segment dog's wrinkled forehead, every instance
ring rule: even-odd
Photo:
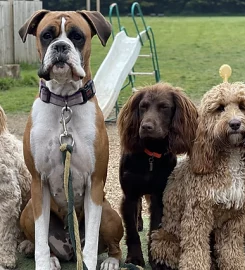
[[[62,34],[68,36],[71,31],[75,29],[76,31],[81,32],[84,36],[85,37],[90,37],[91,39],[91,31],[90,27],[85,19],[79,14],[75,12],[51,12],[47,14],[46,14],[44,18],[42,19],[37,28],[37,37],[41,38],[43,33],[50,31],[53,35],[54,33],[54,37],[58,37]]]
[[[201,113],[210,112],[211,112],[221,105],[226,106],[233,103],[234,104],[238,104],[245,103],[245,84],[241,82],[237,82],[233,83],[224,82],[214,87],[206,93],[203,97],[201,101],[200,108]]]

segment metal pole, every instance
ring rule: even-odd
[[[96,0],[96,10],[100,12],[100,0]]]
[[[91,5],[90,0],[86,0],[86,8],[89,12],[91,9]]]

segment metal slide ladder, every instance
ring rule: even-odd
[[[137,57],[142,58],[147,58],[151,59],[152,65],[152,71],[146,72],[139,71],[135,71],[135,67],[133,67],[131,71],[128,75],[128,82],[123,86],[121,90],[125,89],[130,84],[133,92],[136,91],[135,84],[136,76],[141,75],[146,76],[150,75],[155,77],[155,82],[160,82],[160,73],[157,54],[155,40],[153,31],[151,27],[146,25],[142,11],[139,2],[134,2],[131,7],[131,16],[133,20],[137,34],[140,39],[141,45],[144,46],[146,42],[149,42],[150,50],[149,54],[141,54]],[[114,3],[110,5],[109,12],[109,19],[111,24],[113,25],[112,18],[114,11],[116,16],[118,25],[119,31],[124,31],[128,35],[125,27],[121,26],[120,17],[118,5]],[[142,23],[144,28],[144,30],[140,32],[138,24],[136,18],[136,16],[140,17]],[[118,105],[116,102],[116,117],[119,110]],[[115,35],[113,28],[112,33],[113,40]]]

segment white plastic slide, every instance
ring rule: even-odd
[[[134,65],[137,59],[140,52],[141,46],[140,38],[138,35],[136,38],[128,37],[124,31],[120,31],[116,36],[107,55],[98,70],[94,78],[94,81],[96,89],[96,94],[98,101],[100,107],[103,113],[105,119],[107,119],[113,108],[117,100],[119,94],[124,82]],[[140,35],[144,43],[147,37],[146,31],[142,31]]]

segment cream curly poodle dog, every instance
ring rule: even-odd
[[[162,228],[152,234],[151,252],[154,260],[157,264],[155,269],[207,270],[211,268],[210,247],[210,234],[212,230],[215,237],[215,252],[219,269],[224,270],[240,270],[245,269],[244,236],[245,230],[245,149],[245,83],[231,83],[226,82],[214,87],[203,96],[199,110],[198,126],[195,141],[190,156],[178,164],[171,175],[163,197],[164,209],[162,221]]]
[[[8,132],[6,121],[6,116],[1,106],[0,107],[0,270],[16,267],[16,250],[20,231],[19,230],[19,219],[21,210],[27,202],[29,198],[31,179],[24,162],[22,147],[22,143],[13,135]]]

